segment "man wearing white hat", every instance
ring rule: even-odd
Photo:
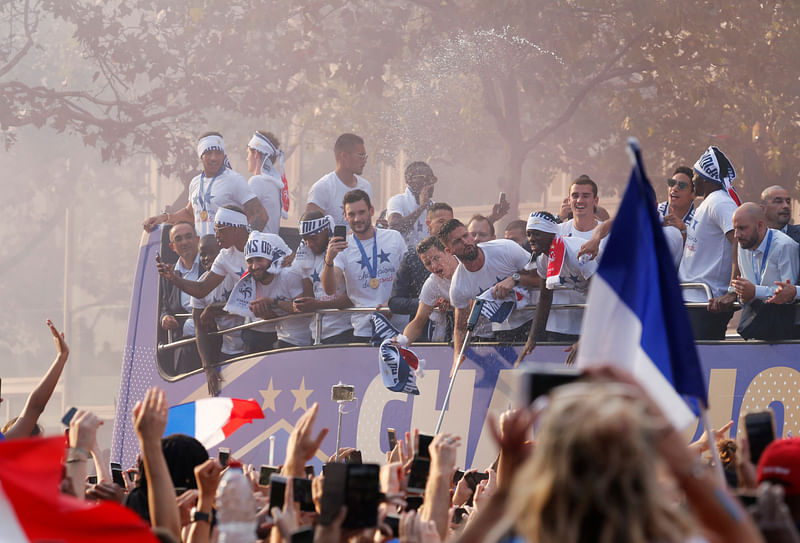
[[[203,171],[192,180],[189,187],[189,200],[186,207],[174,213],[164,213],[148,218],[143,224],[144,229],[149,232],[162,223],[174,224],[181,221],[193,222],[199,236],[214,233],[214,218],[216,211],[227,204],[242,207],[250,226],[257,231],[263,229],[267,222],[267,214],[262,204],[249,187],[245,178],[232,169],[226,155],[223,138],[218,132],[208,132],[200,137],[197,144],[197,153],[203,165]]]
[[[680,283],[703,283],[709,286],[712,298],[708,300],[704,291],[696,288],[683,288],[684,300],[690,302],[709,302],[706,308],[689,308],[688,312],[694,333],[695,339],[724,339],[727,325],[733,314],[732,304],[736,299],[736,293],[727,293],[730,282],[739,276],[737,261],[737,244],[734,236],[733,215],[740,203],[731,185],[737,174],[728,158],[716,147],[710,146],[694,165],[694,183],[697,195],[704,198],[687,228],[684,249],[679,269]]]
[[[267,215],[267,224],[261,231],[279,235],[280,219],[288,217],[288,188],[285,182],[283,151],[279,149],[279,140],[271,133],[263,130],[255,132],[248,143],[248,170],[252,175],[248,182],[249,187],[265,208]]]

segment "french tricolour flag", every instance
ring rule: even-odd
[[[254,400],[217,397],[203,399],[171,407],[168,414],[168,420],[164,435],[180,433],[194,437],[207,448],[217,445],[243,425],[247,423],[251,423],[253,419],[263,419],[264,415],[258,403]]]
[[[577,365],[585,367],[611,363],[631,372],[658,403],[676,427],[683,429],[693,422],[695,415],[680,394],[695,398],[707,407],[706,387],[677,276],[655,207],[655,195],[644,171],[638,142],[632,138],[628,144],[634,163],[630,179],[616,217],[601,261],[589,289],[583,323]]]

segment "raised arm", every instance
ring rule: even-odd
[[[415,316],[406,326],[403,333],[408,339],[409,344],[413,343],[421,334],[434,308],[420,301]]]
[[[321,283],[326,294],[331,295],[336,292],[336,287],[344,282],[344,277],[342,269],[335,266],[334,262],[336,256],[347,247],[347,243],[345,239],[340,237],[334,237],[330,239],[326,253],[324,257],[324,263],[321,278]]]
[[[143,222],[143,227],[146,232],[150,232],[158,225],[163,223],[174,224],[180,222],[185,222],[194,223],[194,215],[192,203],[190,201],[186,207],[174,213],[169,213],[165,212],[155,216],[150,217]]]
[[[46,373],[28,397],[22,412],[15,423],[5,434],[6,439],[11,439],[29,437],[37,423],[39,417],[44,410],[50,398],[63,371],[69,352],[63,333],[59,333],[51,321],[47,319],[46,324],[50,328],[57,350],[57,356]]]
[[[159,274],[165,279],[171,282],[179,289],[196,298],[203,298],[216,288],[223,281],[224,277],[215,273],[210,271],[206,274],[198,281],[194,281],[183,278],[174,272],[174,266],[161,261],[159,256],[156,256],[156,260]]]
[[[541,279],[540,296],[539,301],[537,305],[533,323],[531,327],[527,341],[516,362],[518,364],[529,354],[535,349],[537,341],[544,333],[552,304],[553,294],[553,290],[547,289],[545,285],[545,281]]]

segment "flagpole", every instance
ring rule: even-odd
[[[470,313],[467,325],[467,331],[455,366],[449,384],[437,424],[435,428],[434,435],[438,434],[442,425],[445,413],[447,409],[457,373],[460,367],[467,348],[470,342],[473,331],[476,325],[485,300],[475,299],[471,313]]]
[[[701,405],[700,412],[701,421],[707,434],[709,441],[709,447],[712,451],[713,462],[715,466],[715,470],[719,479],[720,484],[725,484],[726,479],[723,471],[721,459],[718,448],[716,444],[716,436],[712,427],[709,422],[708,411],[707,407]]]

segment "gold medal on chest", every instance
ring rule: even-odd
[[[208,213],[206,210],[202,210],[200,214],[200,216],[201,220],[206,221],[208,218]]]
[[[379,278],[373,277],[375,278],[371,278],[369,282],[369,286],[374,289],[378,288],[380,284],[380,281],[377,279]]]

